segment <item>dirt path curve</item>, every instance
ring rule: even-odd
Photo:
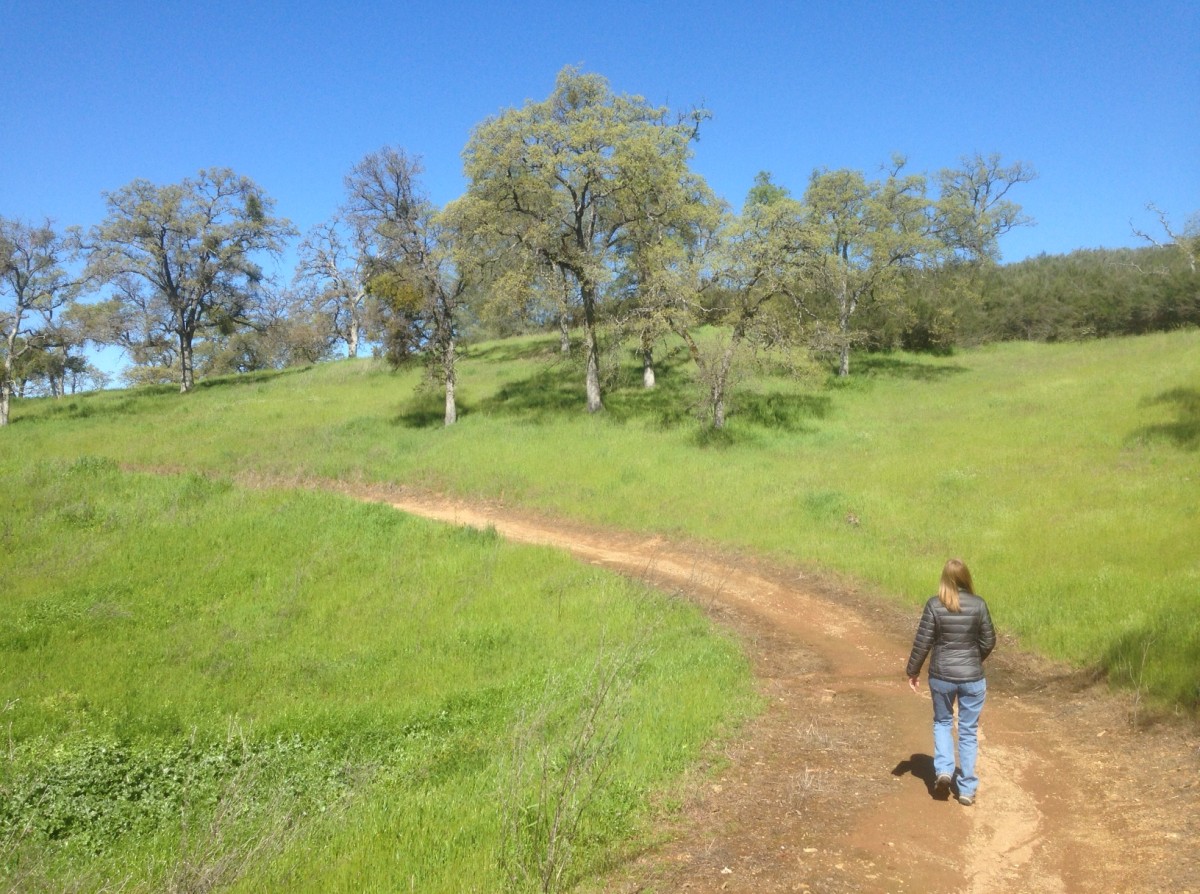
[[[383,502],[421,517],[495,530],[512,541],[563,548],[583,560],[635,576],[695,601],[743,640],[768,707],[716,760],[714,772],[695,774],[684,809],[670,819],[661,844],[635,858],[601,885],[608,891],[885,892],[1181,892],[1200,894],[1200,741],[1195,725],[1176,721],[1135,733],[1130,722],[1131,703],[1072,675],[1021,656],[1003,640],[989,667],[989,698],[982,721],[979,800],[973,808],[932,798],[930,702],[908,691],[903,672],[915,619],[799,572],[697,547],[591,528],[499,507],[456,502],[408,491],[341,487],[360,498]]]

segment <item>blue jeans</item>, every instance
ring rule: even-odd
[[[952,730],[955,700],[958,700],[958,766],[960,773],[957,786],[960,795],[973,796],[979,786],[975,768],[978,749],[978,723],[986,695],[986,680],[964,683],[953,683],[930,677],[928,681],[933,702],[934,774],[954,776],[956,763]]]

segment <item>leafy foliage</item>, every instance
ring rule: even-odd
[[[318,740],[309,742],[296,735],[263,743],[235,739],[202,744],[196,741],[133,744],[109,738],[82,738],[45,747],[45,743],[24,744],[9,755],[0,789],[0,840],[21,839],[24,847],[55,846],[82,855],[109,855],[130,836],[153,836],[177,827],[181,814],[208,815],[235,784],[239,790],[240,812],[248,817],[282,795],[297,816],[307,812],[323,813],[354,791],[354,766],[348,761],[344,744]]]
[[[1041,256],[989,271],[980,278],[978,303],[958,305],[960,338],[967,343],[1003,340],[1058,341],[1140,334],[1200,325],[1200,277],[1189,269],[1184,258],[1169,248],[1082,250],[1061,256]]]
[[[662,267],[651,263],[644,253],[664,231],[685,224],[702,203],[697,194],[707,189],[688,169],[691,144],[706,113],[698,111],[673,121],[667,109],[650,106],[642,97],[614,93],[604,78],[569,67],[560,72],[550,97],[506,112],[477,126],[464,152],[469,189],[455,210],[461,232],[480,266],[492,270],[493,299],[516,309],[523,306],[530,289],[549,289],[563,309],[577,305],[584,335],[586,404],[590,413],[602,409],[598,326],[604,314],[605,287],[630,268],[645,287],[649,271]]]
[[[80,339],[71,337],[55,316],[69,306],[79,292],[80,284],[69,277],[64,267],[69,251],[66,241],[48,222],[40,227],[0,217],[0,307],[0,426],[8,425],[11,398],[17,387],[18,377],[23,382],[36,373],[39,365],[48,373],[52,388],[64,378],[68,365],[73,361],[68,351],[79,346]]]
[[[193,343],[199,332],[227,336],[238,326],[245,324],[260,294],[264,274],[254,255],[282,249],[283,239],[293,233],[288,220],[270,216],[274,203],[254,182],[227,169],[213,167],[179,183],[159,187],[141,178],[106,196],[109,216],[89,233],[88,276],[113,285],[120,300],[113,309],[118,316],[112,328],[132,352],[149,351],[151,356],[166,354],[168,367],[177,361],[181,391],[190,391],[194,384]]]

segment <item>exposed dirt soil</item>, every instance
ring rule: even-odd
[[[1003,639],[989,663],[989,697],[981,720],[980,790],[974,807],[933,798],[931,708],[924,682],[920,696],[909,691],[903,671],[917,617],[867,597],[845,584],[707,547],[590,528],[495,505],[469,504],[402,489],[337,485],[338,489],[427,518],[495,530],[512,541],[559,546],[583,560],[638,577],[696,602],[743,641],[768,708],[691,779],[682,809],[664,816],[660,843],[633,858],[603,882],[603,890],[625,892],[1029,892],[1200,892],[1200,728],[1187,719],[1159,718],[1149,727],[1129,694],[1115,695],[1085,675],[1030,657]]]

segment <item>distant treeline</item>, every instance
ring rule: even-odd
[[[955,347],[1016,340],[1050,342],[1142,334],[1200,325],[1200,275],[1190,268],[1188,255],[1176,246],[1149,246],[1140,248],[1078,250],[1064,255],[1041,255],[1016,263],[964,270],[956,276],[940,270],[937,277],[914,276],[895,306],[874,305],[864,323],[868,346],[877,350],[900,349],[943,352]]]

